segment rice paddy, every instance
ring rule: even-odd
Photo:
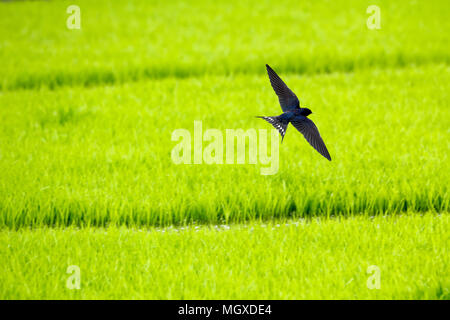
[[[449,21],[449,2],[381,1],[381,30],[367,29],[367,1],[269,2],[148,1],[76,2],[81,9],[81,30],[68,30],[66,25],[68,2],[0,2],[0,249],[0,299],[449,299],[449,171],[450,112]],[[254,116],[282,113],[264,70],[268,62],[314,114],[309,117],[316,123],[332,157],[331,163],[319,155],[291,125],[279,148],[278,171],[272,175],[261,175],[262,164],[175,164],[170,154],[177,143],[171,137],[175,129],[186,129],[194,135],[194,121],[201,121],[203,130],[270,129],[268,124]],[[77,265],[81,271],[81,289],[71,291],[66,285],[69,265]],[[381,288],[369,289],[367,268],[373,264],[381,270]]]

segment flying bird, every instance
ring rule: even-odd
[[[313,113],[309,108],[301,108],[299,100],[296,96],[282,80],[269,65],[266,64],[266,68],[268,73],[271,85],[278,97],[283,113],[278,116],[258,116],[274,126],[280,133],[283,141],[289,122],[302,134],[312,147],[318,151],[323,156],[331,162],[331,157],[323,141],[315,124],[307,116]]]

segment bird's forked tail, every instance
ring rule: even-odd
[[[261,118],[273,125],[273,127],[277,129],[278,130],[282,137],[282,141],[283,141],[289,122],[284,120],[281,120],[279,116],[259,116],[256,118]]]

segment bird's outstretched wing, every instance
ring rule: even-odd
[[[292,125],[299,131],[300,131],[312,147],[316,149],[319,153],[330,161],[331,161],[331,157],[321,137],[317,128],[313,122],[309,119],[305,117],[300,118],[302,119],[297,118],[291,121]]]
[[[270,66],[266,64],[266,67],[272,87],[277,95],[283,112],[299,108],[299,101],[297,97],[288,87],[275,72]]]

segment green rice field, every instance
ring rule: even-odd
[[[449,147],[450,135],[450,1],[311,1],[142,1],[23,1],[0,2],[0,299],[450,299]],[[318,154],[292,125],[280,146],[276,174],[261,175],[264,164],[174,164],[172,132],[184,128],[194,136],[194,121],[201,121],[203,130],[270,129],[269,124],[254,116],[281,114],[280,106],[264,69],[268,62],[310,110],[332,157],[331,163]],[[373,3],[381,9],[381,30],[368,30],[366,8]],[[66,28],[68,5],[80,6],[81,30]],[[78,266],[81,272],[80,289],[69,289],[66,284],[70,265]],[[380,269],[379,288],[369,288],[370,265]]]

